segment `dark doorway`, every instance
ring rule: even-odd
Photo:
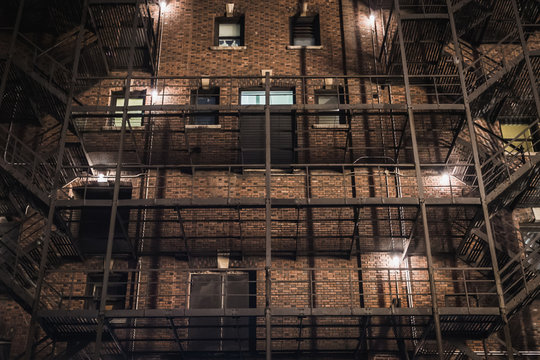
[[[84,254],[91,255],[97,255],[104,254],[106,250],[111,212],[111,207],[95,207],[89,206],[82,208],[78,236],[79,244]],[[119,207],[117,213],[113,249],[113,254],[130,254],[132,246],[129,240],[125,235],[129,230],[129,224],[130,212],[129,208]],[[105,187],[81,188],[74,189],[78,197],[88,200],[113,200],[114,186],[103,186]],[[131,199],[132,195],[132,187],[120,187],[119,199]],[[120,223],[119,218],[122,220]]]
[[[255,287],[254,274],[248,273],[238,273],[215,273],[191,274],[190,299],[190,309],[234,309],[255,307]],[[189,351],[227,351],[232,352],[249,350],[254,346],[251,340],[255,335],[255,324],[246,317],[199,317],[190,318],[189,339]]]

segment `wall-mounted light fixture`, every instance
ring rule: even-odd
[[[208,78],[202,78],[201,81],[201,88],[205,90],[211,89],[210,88],[210,79]]]
[[[226,17],[233,17],[235,4],[233,3],[227,3],[226,6]]]
[[[300,16],[307,16],[308,10],[308,2],[306,1],[305,0],[302,4],[302,6]]]

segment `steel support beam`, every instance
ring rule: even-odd
[[[63,159],[65,151],[65,144],[70,123],[71,112],[75,94],[75,85],[76,83],[82,46],[87,18],[88,0],[84,0],[83,9],[76,42],[75,54],[71,77],[71,84],[68,96],[59,143],[52,189],[50,194],[49,209],[47,220],[43,237],[44,238],[38,274],[32,307],[32,312],[24,357],[24,360],[30,360],[34,354],[34,343],[39,324],[37,315],[40,304],[40,298],[44,280],[51,240],[51,234],[56,214],[57,188],[59,187],[60,177],[62,171]]]
[[[419,154],[414,117],[414,111],[411,106],[412,102],[411,91],[409,80],[408,68],[404,36],[403,32],[399,0],[394,0],[394,5],[396,10],[398,34],[403,72],[405,89],[406,101],[408,109],[408,118],[410,134],[412,143],[419,200],[420,204],[420,208],[423,224],[425,245],[431,296],[435,333],[437,341],[438,355],[440,360],[444,360],[443,344],[438,305],[437,300],[437,293],[434,275],[434,267],[431,246],[430,235],[428,227],[427,214],[422,173]]]
[[[517,28],[519,33],[520,40],[528,73],[531,86],[531,90],[534,98],[537,112],[537,114],[540,118],[540,97],[538,89],[536,85],[536,77],[530,59],[530,53],[527,42],[525,38],[518,7],[517,6],[516,0],[511,0],[513,10]]]
[[[102,286],[102,291],[96,329],[96,338],[93,359],[98,360],[101,358],[101,351],[105,322],[105,318],[104,314],[108,295],[108,290],[109,278],[112,265],[112,255],[115,233],[115,228],[118,209],[118,202],[121,183],[121,176],[123,157],[126,130],[129,120],[128,110],[131,86],[131,82],[133,75],[133,63],[135,56],[135,45],[139,16],[139,4],[141,0],[136,0],[133,12],[133,16],[131,32],[130,54],[128,64],[128,72],[125,80],[124,99],[121,128],[120,133],[120,140],[118,150],[116,169],[111,212],[106,252],[104,262],[104,272]]]
[[[3,102],[4,94],[6,89],[12,62],[14,57],[15,46],[17,41],[17,38],[21,23],[24,8],[25,4],[25,0],[20,0],[14,27],[9,49],[8,56],[2,76],[0,84],[0,108]]]
[[[498,300],[501,318],[504,324],[504,328],[505,338],[508,348],[511,348],[511,339],[508,324],[507,314],[496,253],[496,249],[488,206],[479,153],[475,127],[470,108],[469,98],[467,92],[466,81],[463,66],[464,61],[459,42],[453,13],[451,0],[446,0],[448,8],[452,38],[456,52],[455,61],[459,75],[468,127],[470,135],[472,149],[480,196],[489,249]],[[513,360],[513,354],[509,353],[508,358]]]
[[[271,360],[272,356],[272,340],[271,323],[272,319],[271,306],[271,261],[272,244],[271,231],[272,221],[271,217],[272,213],[271,182],[271,125],[270,102],[270,92],[271,88],[270,79],[270,72],[265,73],[265,191],[266,195],[265,200],[265,246],[266,250],[265,263],[265,275],[266,273],[265,284],[266,288],[265,299],[266,345],[266,360]]]
[[[187,208],[235,208],[239,206],[243,208],[265,208],[266,198],[186,198],[184,199],[122,199],[118,201],[118,207],[137,208],[178,208],[182,209]],[[420,203],[420,199],[416,197],[386,198],[381,197],[355,197],[351,198],[319,198],[297,199],[281,199],[271,198],[273,208],[306,208],[310,207],[314,208],[333,207],[406,207],[417,207]],[[452,198],[424,198],[425,206],[476,206],[481,205],[480,199],[475,197],[467,197],[465,198],[456,197]],[[112,200],[58,200],[57,207],[68,209],[72,208],[95,207],[110,207],[112,204]]]

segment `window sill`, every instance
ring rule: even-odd
[[[294,45],[287,45],[286,49],[289,50],[300,50],[304,49],[309,50],[319,50],[323,49],[323,46],[321,45],[306,46]]]
[[[246,50],[247,48],[247,46],[210,46],[209,50],[220,51],[235,51]]]
[[[117,126],[105,125],[107,126],[102,126],[101,130],[106,131],[121,131],[121,126]],[[133,126],[132,125],[131,130],[145,130],[145,126]],[[128,126],[126,124],[126,130],[128,131],[130,130]]]
[[[349,126],[346,124],[314,124],[313,127],[315,129],[348,129]]]
[[[204,125],[190,124],[186,124],[185,127],[186,130],[193,129],[221,129],[221,125],[220,124],[212,125]]]

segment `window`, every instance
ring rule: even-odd
[[[336,109],[330,109],[321,111],[318,120],[319,124],[326,125],[333,125],[346,124],[346,119],[344,113],[338,109],[338,104],[343,104],[344,102],[343,92],[340,87],[339,90],[333,91],[321,91],[316,94],[316,98],[317,104],[326,105],[336,105]]]
[[[145,105],[146,91],[137,91],[130,93],[129,99],[128,106],[141,106]],[[127,112],[130,114],[139,114],[139,116],[130,115],[129,119],[129,123],[133,129],[133,127],[139,127],[143,125],[143,112],[140,110],[132,110]],[[112,95],[112,101],[113,105],[119,107],[124,106],[125,103],[124,92],[114,92]],[[115,111],[115,114],[119,114],[119,116],[112,119],[111,126],[121,127],[122,123],[122,111]],[[126,124],[126,128],[129,129],[127,122]]]
[[[219,91],[218,87],[213,89],[201,89],[192,91],[191,96],[191,105],[219,105]],[[192,124],[199,125],[213,125],[218,124],[219,112],[210,110],[206,111],[203,110],[192,117]]]
[[[247,113],[240,116],[240,134],[241,162],[245,164],[264,164],[265,160],[265,118],[264,114],[251,114]],[[293,162],[295,157],[295,140],[294,135],[295,129],[294,115],[290,113],[273,113],[270,120],[271,126],[271,162],[277,164],[289,164]],[[240,101],[241,105],[265,105],[266,102],[265,91],[261,90],[241,90]],[[272,90],[270,93],[270,105],[290,105],[294,104],[295,96],[293,90]]]
[[[291,22],[290,26],[291,32],[291,39],[290,44],[296,46],[316,46],[320,45],[320,32],[319,19],[318,15],[316,16],[296,16],[291,18]]]
[[[508,146],[506,149],[507,151],[514,152],[519,149],[525,152],[534,152],[535,150],[534,138],[531,134],[531,130],[534,131],[534,127],[530,128],[528,124],[501,124],[501,130],[502,136],[506,141],[515,140],[509,143],[513,146]]]
[[[233,272],[229,273],[201,273],[191,274],[190,285],[190,309],[220,309],[243,308],[252,308],[256,306],[255,290],[256,286],[255,272]],[[255,325],[249,318],[235,317],[192,317],[190,321],[189,336],[189,351],[233,351],[253,349]]]
[[[78,241],[82,252],[87,255],[100,255],[105,254],[108,237],[111,212],[110,207],[83,207],[80,211],[80,216],[78,234]],[[113,249],[113,255],[119,255],[131,253],[132,244],[126,235],[124,231],[129,231],[130,210],[120,206],[117,211]],[[74,188],[74,191],[78,198],[98,200],[112,200],[114,188],[112,185],[101,187],[82,187]],[[130,199],[132,196],[132,187],[120,187],[119,199]]]
[[[291,90],[271,90],[270,93],[270,105],[290,105],[294,104],[294,92]],[[241,91],[241,105],[265,105],[266,102],[265,91]]]
[[[105,306],[105,310],[117,310],[125,308],[127,288],[127,273],[110,273],[107,295],[107,301]],[[99,273],[89,273],[87,279],[87,287],[86,292],[87,298],[85,306],[88,309],[99,309],[100,305],[103,287],[103,272]]]
[[[236,47],[244,45],[244,23],[242,17],[222,17],[220,18],[216,18],[215,35],[215,45],[222,47]]]

